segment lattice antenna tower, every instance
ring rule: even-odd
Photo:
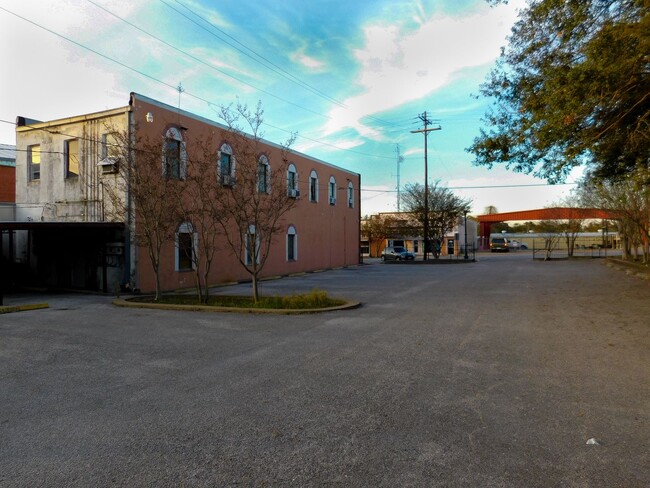
[[[403,164],[404,159],[400,152],[400,148],[399,144],[396,144],[395,153],[396,153],[397,163],[396,185],[397,195],[397,212],[401,212],[401,194],[400,173],[400,169],[402,162]]]

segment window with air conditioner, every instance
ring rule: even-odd
[[[98,165],[100,167],[103,174],[117,173],[119,169],[120,149],[118,142],[117,134],[113,133],[106,133],[102,135],[101,156]]]
[[[298,177],[296,168],[294,164],[289,164],[287,172],[287,193],[288,197],[293,198],[297,198],[301,195],[298,189]]]
[[[226,186],[233,186],[235,183],[235,162],[232,149],[228,144],[223,144],[220,149],[218,159],[218,174],[221,185]]]
[[[331,175],[329,182],[328,188],[328,192],[329,204],[331,205],[335,205],[336,203],[336,182],[335,178]]]
[[[348,185],[347,194],[348,204],[348,208],[354,208],[354,188],[352,182],[349,182]]]
[[[180,129],[173,127],[167,131],[163,144],[163,176],[169,179],[185,179],[186,175],[186,168],[187,160],[185,142],[183,141]]]

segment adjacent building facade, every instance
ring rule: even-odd
[[[146,249],[136,244],[135,237],[141,221],[137,205],[132,204],[128,183],[120,187],[119,180],[125,177],[119,166],[124,163],[110,150],[125,139],[136,148],[141,140],[159,141],[161,176],[183,180],[193,169],[186,155],[194,141],[208,141],[213,148],[215,175],[223,186],[235,185],[237,180],[237,154],[229,144],[229,132],[226,126],[132,92],[127,106],[90,114],[44,122],[19,117],[16,132],[17,151],[16,168],[16,222],[0,224],[15,233],[15,258],[25,281],[39,285],[114,291],[117,287],[150,291],[155,287],[155,276]],[[262,276],[282,275],[359,264],[360,219],[359,206],[360,175],[293,151],[286,155],[278,145],[263,140],[260,158],[265,172],[285,171],[286,196],[297,201],[282,219],[281,228],[270,248]],[[163,291],[195,286],[194,271],[180,253],[189,223],[179,220],[175,234],[164,243],[161,253],[160,276]],[[239,262],[242,257],[237,255],[223,241],[218,247],[208,280],[209,284],[246,280],[250,277]],[[115,205],[114,194],[121,191],[122,205]],[[167,155],[171,149],[177,155],[171,163]]]
[[[385,223],[380,226],[380,235],[369,235],[362,233],[361,249],[364,255],[370,257],[380,257],[387,246],[398,246],[403,247],[408,251],[418,255],[424,254],[424,239],[421,232],[421,225],[413,215],[407,212],[384,212],[366,217],[366,222],[373,220]],[[470,218],[459,217],[454,227],[445,236],[440,246],[441,255],[451,256],[464,253],[466,241],[467,249],[476,249],[478,223]],[[371,230],[372,226],[361,226]]]

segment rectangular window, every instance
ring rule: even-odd
[[[268,168],[267,164],[259,164],[258,171],[258,191],[261,193],[267,193]]]
[[[245,264],[248,265],[252,265],[254,261],[255,256],[254,255],[258,249],[256,239],[256,235],[253,233],[247,233],[246,236],[246,247],[245,251],[246,255]]]
[[[118,145],[117,134],[113,133],[106,133],[102,135],[101,159],[116,158],[119,156],[119,149]]]
[[[329,201],[330,205],[332,205],[336,204],[336,183],[331,181],[330,180],[329,187]]]
[[[178,233],[178,246],[177,250],[178,254],[177,258],[179,270],[191,270],[193,267],[193,261],[192,257],[193,249],[193,239],[191,233]]]
[[[28,156],[29,178],[31,181],[36,180],[40,180],[40,172],[41,154],[41,150],[40,145],[34,145],[28,147]]]
[[[292,171],[291,170],[288,174],[288,189],[291,190],[296,190],[296,173]]]
[[[165,144],[165,177],[172,179],[181,179],[181,141],[173,139],[166,139]]]
[[[114,133],[106,133],[102,135],[101,153],[99,165],[101,168],[103,174],[114,173],[118,171],[119,154],[120,154],[118,143],[118,136]]]
[[[288,234],[287,237],[287,258],[289,261],[293,261],[296,259],[295,256],[295,238],[296,238],[295,234]]]
[[[231,155],[222,151],[220,158],[220,172],[221,180],[223,184],[230,184],[231,170],[232,169],[231,164]]]
[[[64,141],[65,173],[65,178],[71,178],[79,176],[79,141],[75,139]]]
[[[313,177],[310,177],[310,201],[315,202],[317,201],[317,178]]]

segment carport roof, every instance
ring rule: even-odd
[[[492,222],[521,221],[578,219],[615,219],[614,213],[602,209],[588,208],[560,207],[554,207],[542,209],[480,215],[476,217],[479,222]]]

